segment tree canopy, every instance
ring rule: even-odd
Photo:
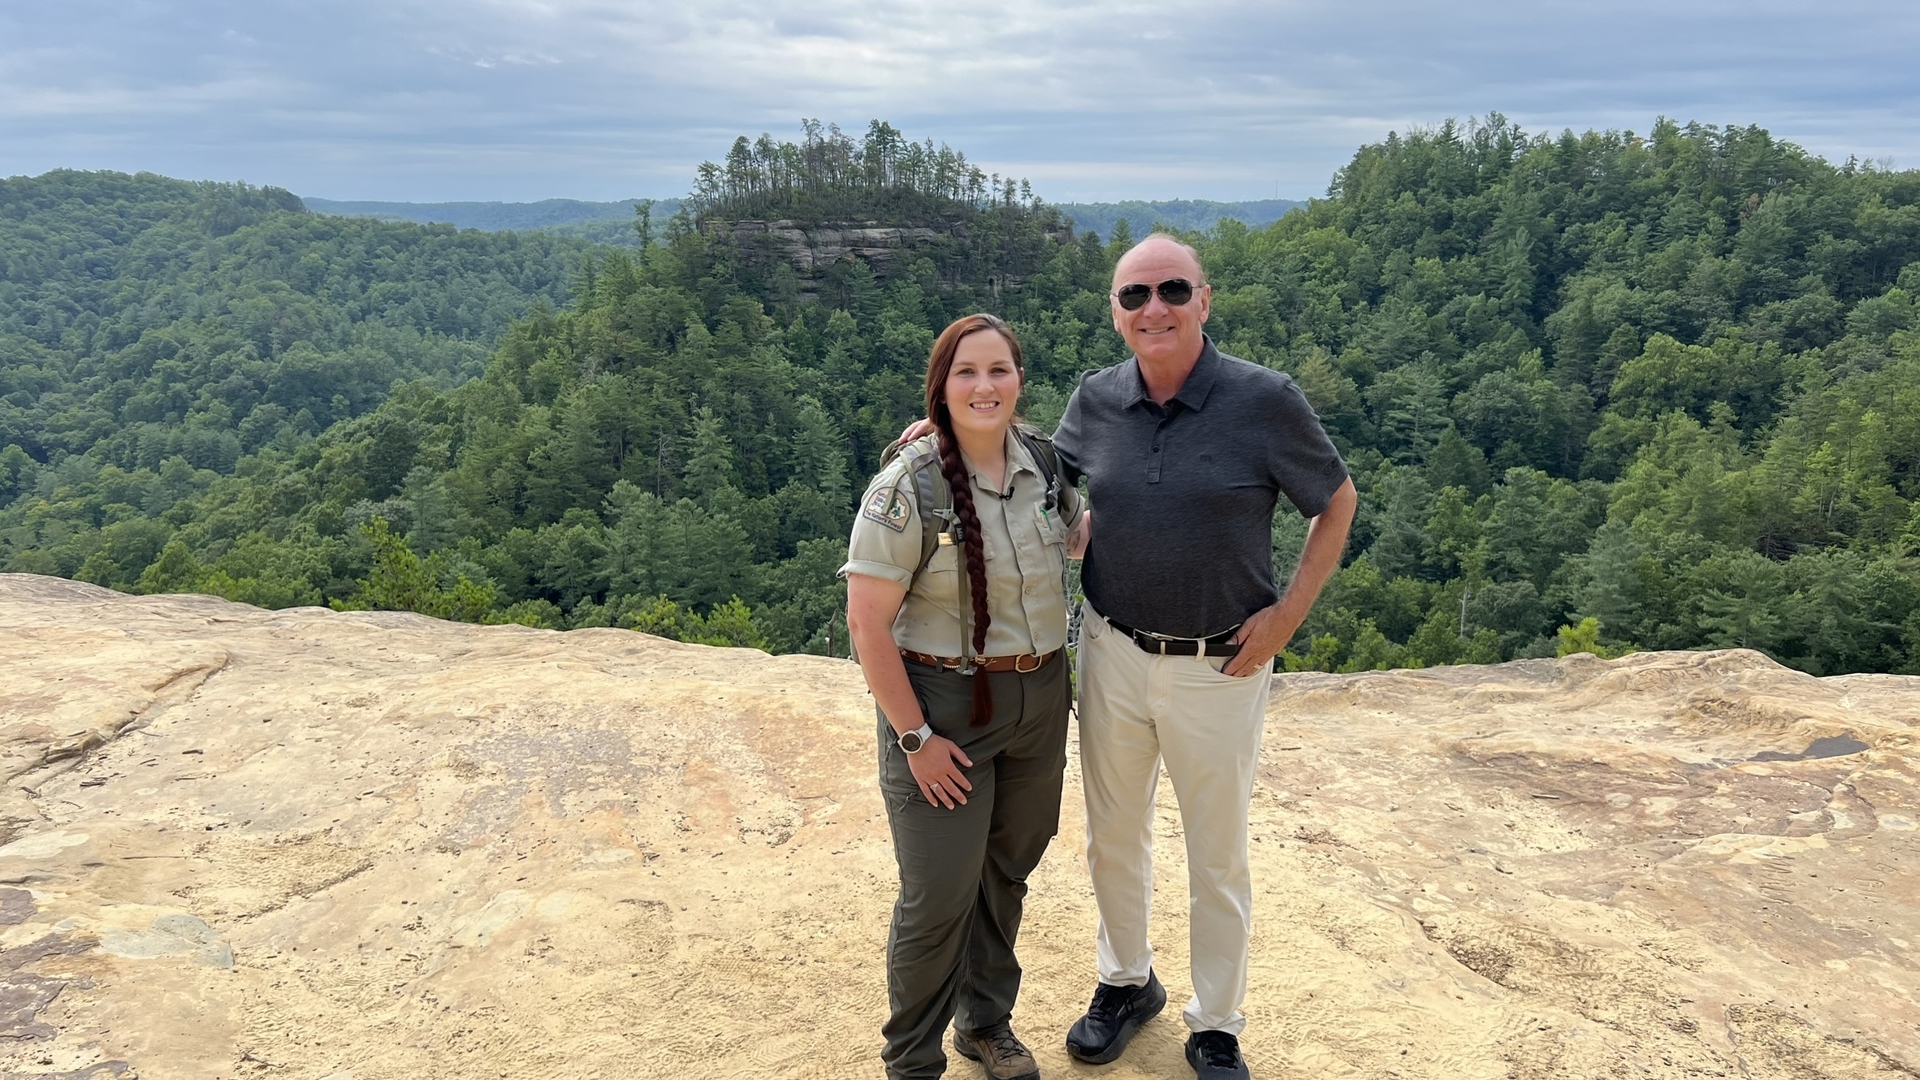
[[[964,154],[929,140],[914,142],[890,124],[874,119],[859,143],[835,126],[805,119],[801,142],[777,141],[768,133],[755,140],[737,137],[723,163],[705,162],[698,167],[690,208],[696,215],[735,219],[787,218],[811,222],[853,222],[869,220],[924,220],[959,215],[968,217],[998,207],[1031,207],[1035,202],[1029,183],[986,173],[969,162]]]
[[[479,374],[493,340],[539,301],[560,305],[586,245],[539,235],[490,234],[315,216],[287,191],[236,184],[189,183],[154,176],[64,171],[0,181],[0,447],[13,444],[41,463],[66,455],[149,470],[177,455],[195,468],[230,470],[243,455],[277,438],[307,436],[376,407],[396,380],[426,379],[450,386]]]
[[[180,223],[141,260],[122,257],[88,310],[102,323],[152,317],[147,299],[197,272],[205,308],[177,300],[194,328],[224,326],[256,362],[286,365],[285,350],[235,314],[241,282],[294,302],[368,297],[342,325],[416,334],[423,345],[369,360],[369,373],[404,380],[323,415],[261,436],[276,381],[262,373],[258,399],[227,398],[238,368],[151,365],[110,379],[70,357],[120,357],[156,331],[96,347],[29,271],[39,216],[6,211],[8,282],[0,304],[6,428],[0,430],[0,565],[142,591],[203,590],[257,603],[403,607],[450,617],[567,627],[613,625],[776,650],[845,651],[839,566],[855,498],[885,444],[916,411],[932,336],[957,314],[992,309],[1013,321],[1030,365],[1023,410],[1050,426],[1082,371],[1125,359],[1105,301],[1113,262],[1131,237],[1075,236],[1017,190],[977,197],[938,151],[877,123],[862,144],[811,124],[801,145],[738,141],[726,165],[703,170],[690,213],[662,223],[650,248],[598,251],[556,278],[536,274],[582,249],[491,233],[506,248],[456,248],[478,234],[372,222],[393,252],[422,251],[406,274],[304,292],[305,236],[333,263],[371,242],[321,229],[259,188],[219,195],[260,217],[225,232]],[[1359,150],[1322,198],[1260,230],[1232,221],[1192,234],[1216,289],[1210,331],[1224,350],[1293,375],[1349,459],[1363,502],[1346,561],[1284,659],[1287,667],[1353,670],[1647,648],[1752,647],[1812,673],[1920,670],[1920,174],[1823,161],[1756,128],[1658,122],[1650,132],[1529,133],[1498,117],[1395,135]],[[942,230],[969,213],[967,242],[812,270],[771,261],[713,222],[776,216]],[[496,322],[388,325],[396,311],[432,312],[450,273],[480,275],[484,257],[523,261],[523,312]],[[232,436],[239,452],[128,451],[124,431],[145,422]],[[107,235],[113,218],[225,213],[182,195],[176,209],[104,212],[90,228]],[[435,359],[431,344],[491,350],[477,378]],[[1283,510],[1275,550],[1283,576],[1305,528]],[[77,255],[64,274],[76,296],[95,287]],[[971,237],[1000,228],[1019,242],[978,250]],[[165,391],[172,413],[138,396]]]

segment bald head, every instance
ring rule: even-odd
[[[1128,276],[1129,271],[1143,263],[1163,264],[1169,260],[1179,261],[1184,260],[1185,272],[1181,274],[1197,286],[1206,283],[1205,272],[1196,249],[1165,232],[1155,232],[1148,235],[1122,255],[1115,267],[1113,282],[1115,287],[1135,279]]]
[[[1203,326],[1210,312],[1210,287],[1205,284],[1204,272],[1195,249],[1168,234],[1153,233],[1125,253],[1116,264],[1110,305],[1115,328],[1141,361],[1159,371],[1185,373],[1198,358],[1204,343]],[[1128,286],[1144,286],[1134,294],[1148,297],[1143,305],[1130,309],[1120,303],[1120,290]],[[1175,297],[1187,296],[1183,303],[1169,303],[1160,287],[1173,280],[1182,280],[1192,286],[1191,290],[1175,290]]]

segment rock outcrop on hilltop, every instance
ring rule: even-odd
[[[873,775],[874,720],[856,668],[847,662],[684,645],[611,629],[556,632],[449,624],[405,614],[265,611],[200,596],[132,597],[65,580],[0,574],[0,747],[9,779],[0,809],[0,1059],[9,1076],[108,1077],[875,1077],[893,865]],[[1261,1077],[1892,1077],[1920,1075],[1920,679],[1880,676],[1813,679],[1743,651],[1285,678],[1274,695],[1253,816],[1257,911],[1246,1052]],[[1029,972],[1017,1019],[1050,1076],[1077,1075],[1060,1042],[1091,988],[1094,914],[1083,865],[1075,764],[1061,836],[1035,877],[1022,950]],[[1179,821],[1165,792],[1158,831],[1160,971],[1176,999],[1187,993]],[[1108,1078],[1187,1076],[1173,1012],[1148,1026]]]
[[[1017,290],[1026,283],[1026,274],[1005,268],[962,270],[970,262],[964,254],[974,242],[974,229],[965,219],[937,221],[930,225],[887,225],[877,221],[811,223],[792,220],[714,220],[703,225],[711,233],[728,235],[750,262],[768,265],[784,263],[795,271],[795,298],[815,303],[836,265],[843,269],[856,260],[866,262],[881,279],[893,276],[923,254],[945,269],[942,276],[977,272],[979,284],[998,296],[1002,290]],[[1044,231],[1045,237],[1055,243],[1071,242],[1071,228],[1064,225]]]
[[[884,273],[902,256],[911,257],[915,251],[941,240],[966,240],[968,231],[965,223],[955,222],[944,228],[893,226],[872,222],[807,225],[791,220],[715,221],[710,228],[729,232],[744,249],[785,261],[800,274],[817,277],[842,260],[863,259]]]

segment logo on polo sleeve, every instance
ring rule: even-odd
[[[904,532],[909,516],[908,503],[897,487],[877,491],[869,498],[862,512],[862,516],[878,523],[898,533]]]

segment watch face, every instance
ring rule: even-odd
[[[914,753],[920,750],[923,740],[919,730],[914,730],[906,733],[900,737],[899,742],[903,750],[908,753]]]

